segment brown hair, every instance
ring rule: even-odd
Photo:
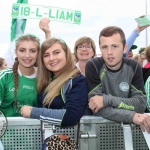
[[[138,54],[134,56],[133,59],[137,61],[139,61],[139,54]]]
[[[126,43],[125,35],[122,29],[116,26],[109,26],[101,30],[99,37],[99,46],[100,44],[100,37],[104,36],[105,37],[109,37],[113,35],[113,34],[117,34],[117,32],[120,36],[122,40],[123,46],[124,47]]]
[[[148,62],[150,61],[150,46],[147,46],[145,49],[145,55]]]
[[[18,66],[19,64],[18,59],[16,56],[15,61],[13,65],[13,69],[14,79],[14,93],[15,101],[14,102],[17,108],[18,108],[18,105],[16,99],[18,87]],[[18,48],[20,43],[24,41],[32,41],[37,43],[38,52],[40,49],[40,44],[39,43],[40,41],[36,36],[28,34],[26,35],[20,36],[16,41],[16,52]]]
[[[79,45],[81,45],[85,43],[87,43],[91,44],[93,52],[94,52],[94,54],[92,58],[95,56],[96,52],[96,46],[94,41],[89,37],[83,36],[85,37],[80,37],[75,43],[74,48],[74,52],[77,62],[78,60],[77,53],[77,49]]]
[[[80,73],[80,71],[76,68],[75,64],[71,58],[72,56],[70,49],[65,42],[61,39],[53,38],[49,38],[42,43],[40,52],[38,60],[38,64],[37,81],[37,89],[38,93],[42,92],[44,89],[44,92],[46,95],[44,99],[43,104],[46,105],[50,106],[50,105],[53,100],[60,92],[62,87],[66,82],[66,81]],[[65,67],[64,67],[62,72],[59,74],[55,80],[51,81],[50,80],[52,74],[45,66],[44,61],[43,63],[43,58],[45,51],[51,47],[51,46],[55,44],[56,43],[60,44],[62,48],[65,52],[66,56],[66,63]]]
[[[5,59],[1,57],[0,58],[0,66],[1,68],[3,64]]]

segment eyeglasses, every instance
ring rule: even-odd
[[[86,50],[90,50],[92,48],[91,45],[87,45],[85,46],[81,45],[77,47],[77,49],[82,50],[85,48]]]

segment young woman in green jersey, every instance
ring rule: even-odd
[[[37,101],[36,80],[36,69],[34,66],[36,62],[40,47],[39,40],[37,37],[28,34],[20,37],[16,40],[16,48],[15,52],[17,57],[16,56],[15,62],[12,68],[5,69],[1,71],[0,72],[0,110],[8,117],[17,116],[21,116],[20,112],[20,108],[25,105],[33,106],[37,106]]]

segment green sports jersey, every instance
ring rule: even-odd
[[[13,72],[11,68],[7,69],[5,69],[1,71],[0,72],[0,110],[7,116],[5,117],[21,116],[20,112],[20,108],[25,105],[33,106],[37,106],[37,98],[36,83],[36,79],[34,78],[28,78],[22,75],[18,75],[18,88],[17,95],[16,99],[18,104],[18,109],[14,104],[14,77]]]
[[[149,76],[146,81],[144,86],[147,98],[147,103],[146,112],[150,113],[150,76]]]

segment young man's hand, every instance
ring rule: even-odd
[[[90,109],[91,109],[93,113],[97,113],[100,109],[104,107],[103,100],[103,96],[99,96],[98,95],[91,97],[88,104]]]
[[[133,123],[140,125],[141,128],[144,133],[145,129],[149,134],[150,132],[150,115],[146,114],[135,113],[133,117]]]

